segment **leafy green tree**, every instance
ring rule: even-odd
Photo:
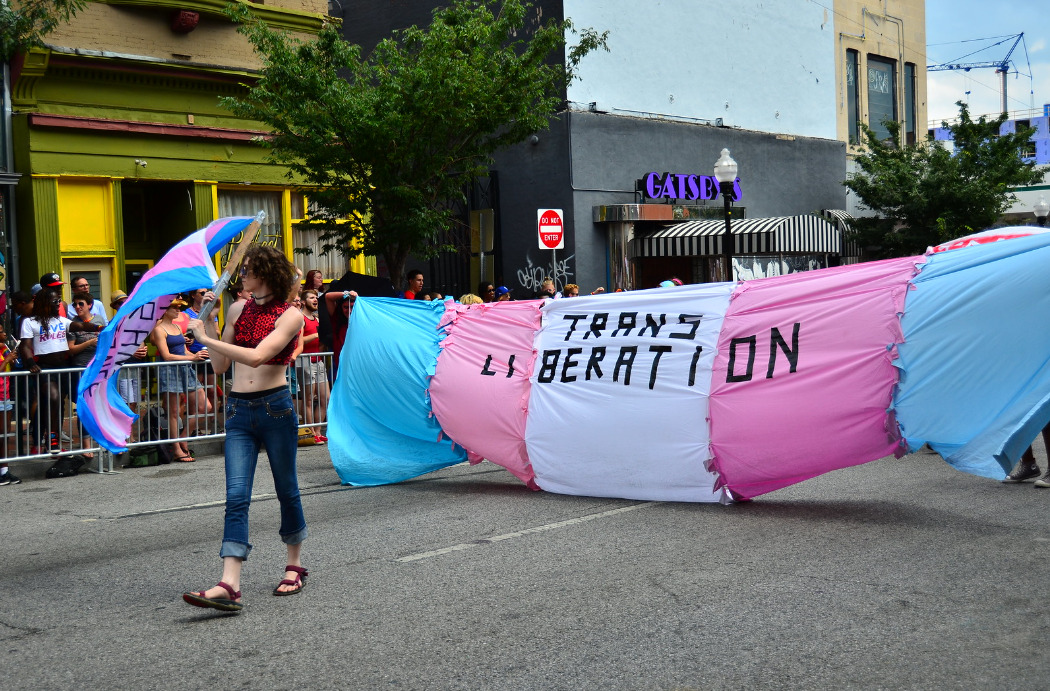
[[[879,258],[923,253],[927,247],[993,226],[1002,214],[1016,199],[1010,188],[1037,183],[1044,172],[1020,158],[1034,132],[1033,128],[1020,128],[1016,133],[999,135],[1000,127],[1007,119],[1006,113],[991,121],[982,116],[976,121],[972,120],[966,105],[959,101],[960,114],[956,124],[942,124],[952,133],[954,152],[929,138],[913,145],[902,145],[900,123],[885,122],[891,137],[880,141],[870,128],[863,126],[866,152],[856,159],[860,172],[848,175],[845,185],[858,196],[863,205],[879,214],[879,218],[857,218],[853,238]]]
[[[85,0],[5,0],[0,0],[0,63],[9,61],[16,53],[21,52],[32,46],[41,44],[44,37],[56,28],[59,23],[68,21],[87,5]]]
[[[606,35],[585,29],[562,61],[567,32],[574,33],[571,22],[539,22],[529,3],[518,0],[456,0],[435,11],[429,28],[410,27],[379,43],[367,58],[359,46],[343,41],[335,24],[326,26],[314,41],[297,41],[250,18],[244,10],[232,12],[265,64],[259,79],[243,98],[228,98],[224,104],[238,115],[264,123],[273,131],[261,144],[269,148],[271,160],[289,166],[289,177],[317,187],[309,193],[322,209],[309,219],[323,227],[323,251],[346,251],[349,241],[357,239],[356,251],[383,256],[393,279],[401,277],[407,256],[429,257],[446,247],[447,230],[455,223],[450,204],[464,198],[464,187],[475,176],[486,174],[493,153],[548,127],[549,118],[562,107],[565,90],[582,58],[590,51],[606,47]]]

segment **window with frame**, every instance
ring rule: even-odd
[[[326,244],[321,238],[323,230],[302,220],[313,216],[319,209],[318,205],[299,193],[292,193],[292,233],[294,261],[303,271],[304,275],[312,269],[320,270],[325,282],[341,278],[348,270],[348,256],[334,250],[326,254],[322,254],[323,245]],[[327,244],[333,244],[329,240]]]
[[[846,81],[847,103],[847,126],[848,142],[855,145],[860,143],[859,112],[859,81],[857,77],[859,65],[859,53],[855,50],[846,50]]]
[[[894,61],[876,56],[868,56],[867,65],[868,86],[867,90],[868,104],[868,124],[878,140],[883,141],[890,139],[890,132],[883,122],[888,121],[897,121],[896,75]]]
[[[917,118],[916,109],[916,66],[912,63],[905,63],[904,73],[905,142],[911,146],[917,142],[917,129],[916,122]]]

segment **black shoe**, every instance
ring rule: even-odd
[[[1001,481],[1004,483],[1021,483],[1036,477],[1040,475],[1039,467],[1034,463],[1027,463],[1021,459],[1007,477]]]
[[[7,485],[9,484],[13,485],[21,483],[21,479],[14,475],[12,472],[8,471],[8,472],[0,476],[0,485]]]
[[[1050,488],[1050,468],[1040,479],[1035,481],[1034,486],[1042,488]]]

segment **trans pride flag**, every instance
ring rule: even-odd
[[[95,357],[88,365],[80,380],[77,403],[78,416],[88,433],[105,448],[114,453],[125,452],[132,425],[138,417],[118,393],[116,375],[120,365],[126,361],[146,338],[176,294],[205,287],[213,288],[218,278],[211,258],[255,221],[255,217],[228,217],[213,221],[206,227],[191,234],[175,246],[142,277],[129,297],[103,331],[99,334]]]
[[[469,306],[358,298],[330,405],[329,446],[334,466],[345,484],[372,485],[401,481],[469,458],[500,464],[530,487],[577,495],[702,502],[752,498],[833,470],[915,450],[926,442],[957,469],[1000,480],[1050,417],[1050,236],[1015,228],[1019,236],[992,243],[964,243],[950,251],[736,283],[704,284],[557,300]],[[367,426],[344,413],[367,416]]]

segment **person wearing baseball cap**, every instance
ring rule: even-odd
[[[43,274],[40,278],[39,285],[43,288],[56,288],[65,284],[57,273],[52,272]],[[58,307],[59,317],[68,318],[68,306],[64,301],[60,301]],[[61,296],[61,289],[54,291]]]
[[[40,277],[39,284],[43,287],[55,287],[65,284],[57,273],[45,273]]]

